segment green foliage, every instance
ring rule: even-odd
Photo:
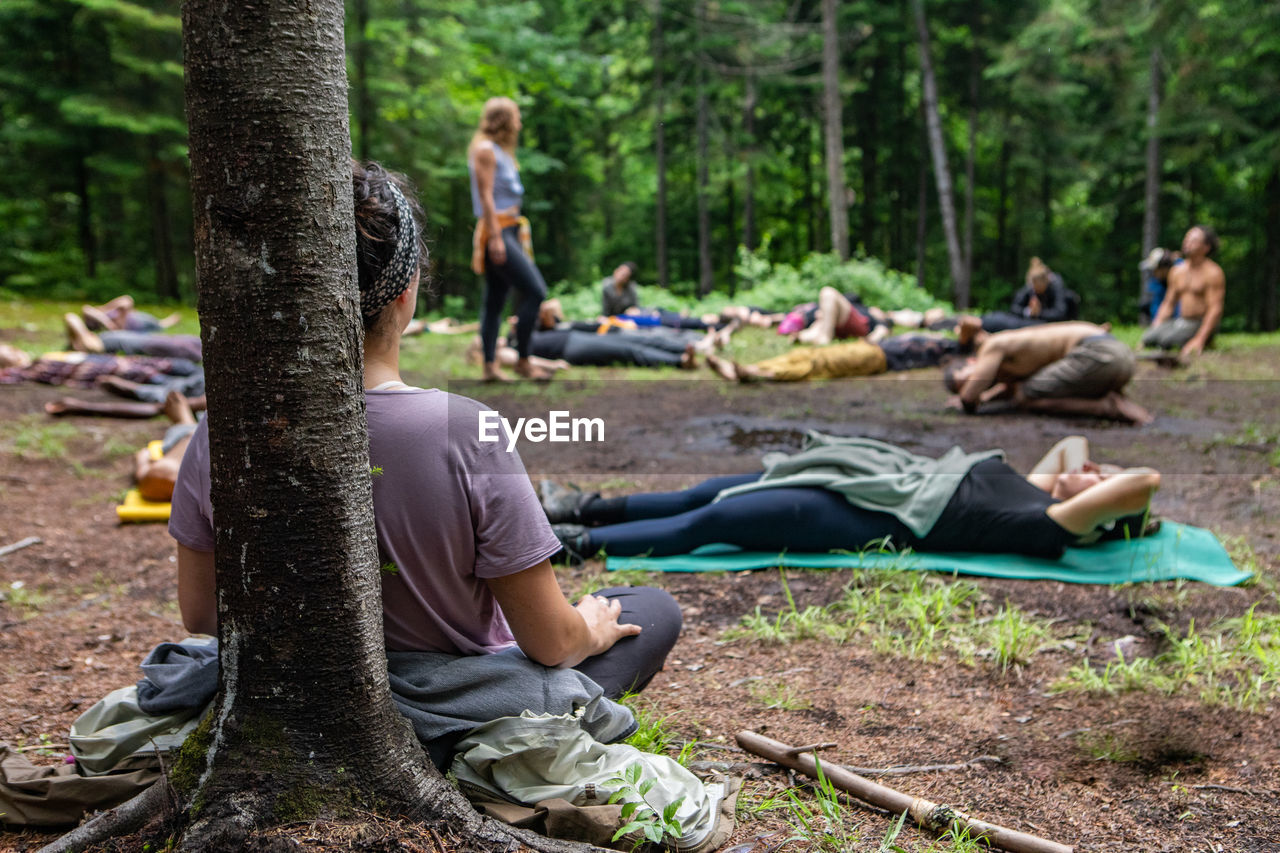
[[[825,853],[843,853],[861,848],[863,829],[862,825],[844,811],[841,801],[841,794],[823,773],[821,761],[815,755],[816,785],[811,787],[812,801],[799,795],[794,789],[787,789],[787,819],[794,832],[787,841],[798,841],[807,845],[808,849]]]
[[[637,832],[639,836],[631,849],[637,849],[646,842],[656,845],[663,844],[664,840],[678,841],[685,833],[675,816],[684,798],[678,798],[659,810],[648,801],[647,795],[654,785],[656,780],[643,778],[643,767],[637,763],[629,766],[606,783],[618,786],[607,801],[611,804],[623,802],[621,817],[624,823],[612,836],[613,841]]]

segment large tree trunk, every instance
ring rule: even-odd
[[[937,87],[930,55],[929,36],[922,0],[912,0],[919,43],[926,123],[948,253],[949,266],[953,288],[953,300],[958,311],[968,307],[969,284],[965,274],[966,264],[959,241],[953,195],[952,183],[940,121]]]
[[[831,234],[831,248],[843,261],[849,258],[848,207],[843,162],[844,156],[842,110],[839,88],[839,54],[836,0],[822,0],[823,53],[822,66],[824,128],[828,191],[829,215]]]
[[[431,765],[390,698],[381,628],[379,565],[373,523],[362,377],[359,302],[356,286],[342,0],[314,0],[304,8],[282,1],[238,5],[231,15],[224,0],[188,0],[182,10],[200,314],[208,381],[210,447],[222,686],[212,715],[189,742],[172,774],[184,812],[183,850],[235,849],[256,828],[323,815],[332,808],[358,805],[391,814],[448,818],[464,831],[490,832]]]
[[[998,166],[996,214],[995,277],[999,279],[1008,277],[1011,265],[1007,262],[1008,194],[1008,178],[1010,155],[1010,143],[1007,135],[1001,142]]]
[[[663,11],[662,0],[655,0],[654,20],[652,38],[652,47],[654,70],[655,108],[655,156],[656,166],[655,243],[658,284],[663,287],[669,286],[669,265],[667,239],[667,169],[665,145],[665,93],[663,43]]]
[[[696,72],[696,184],[699,267],[699,295],[704,296],[710,293],[714,283],[710,241],[709,184],[709,127],[707,86],[705,65],[700,62]],[[702,25],[706,12],[706,0],[700,0],[696,7],[698,52],[702,49]]]
[[[156,276],[155,287],[157,295],[162,299],[176,301],[180,298],[174,256],[171,218],[167,209],[164,166],[160,157],[158,141],[153,134],[147,137],[147,155],[146,178],[148,202],[151,217],[153,250]]]

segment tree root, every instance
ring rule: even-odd
[[[137,831],[171,804],[172,796],[167,782],[163,778],[132,799],[101,814],[40,849],[37,853],[77,853],[107,840]]]

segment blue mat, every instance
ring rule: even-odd
[[[777,567],[923,570],[1014,579],[1039,579],[1092,584],[1114,584],[1187,579],[1219,586],[1233,586],[1251,577],[1250,573],[1237,569],[1217,538],[1205,529],[1164,521],[1157,535],[1134,540],[1105,542],[1085,548],[1068,548],[1062,558],[1055,560],[1006,554],[841,552],[823,554],[747,552],[727,545],[707,545],[690,554],[664,557],[608,557],[606,567],[608,571],[637,570],[671,572],[739,571]]]

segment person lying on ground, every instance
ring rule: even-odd
[[[1178,351],[1183,358],[1199,355],[1211,340],[1223,315],[1225,292],[1225,277],[1221,267],[1209,257],[1218,249],[1219,241],[1215,232],[1206,225],[1195,225],[1186,232],[1182,246],[1183,263],[1173,266],[1168,273],[1168,290],[1151,325],[1142,336],[1141,344],[1146,347]],[[1181,316],[1174,317],[1175,309]]]
[[[416,305],[421,271],[426,268],[426,250],[414,212],[419,210],[406,180],[376,165],[352,163],[361,312],[365,328],[363,374],[367,410],[370,464],[382,472],[371,481],[378,552],[397,569],[382,574],[384,636],[388,652],[434,652],[461,657],[519,652],[545,667],[573,668],[591,678],[611,699],[641,688],[659,671],[680,630],[679,605],[663,590],[641,587],[604,589],[571,605],[562,592],[548,558],[559,549],[518,454],[478,439],[477,422],[488,407],[462,396],[406,385],[400,374],[400,340]],[[210,502],[209,436],[206,418],[192,436],[175,485],[169,531],[178,542],[179,608],[185,627],[195,633],[217,633],[213,514]]]
[[[149,447],[144,447],[135,454],[135,479],[140,494],[146,501],[167,502],[171,500],[181,461],[197,424],[195,412],[185,397],[175,391],[170,391],[162,403],[162,410],[171,421],[171,425],[166,431],[161,444],[162,456],[153,460]]]
[[[86,400],[67,396],[45,403],[44,410],[51,416],[86,415],[136,419],[147,419],[165,413],[165,401],[147,402],[102,401]],[[195,411],[205,411],[206,405],[206,398],[202,395],[197,397],[184,398],[188,407]]]
[[[128,355],[144,355],[175,358],[184,358],[194,362],[202,361],[201,342],[199,336],[125,331],[105,331],[98,333],[90,331],[81,318],[72,312],[63,315],[70,348],[78,352],[95,353],[120,353]]]
[[[187,359],[113,355],[76,352],[46,353],[33,360],[20,350],[14,350],[13,367],[0,367],[0,384],[14,384],[28,382],[89,388],[97,386],[103,377],[117,377],[138,383],[160,385],[199,373],[202,368]]]
[[[435,321],[427,321],[419,319],[411,320],[404,331],[402,337],[408,337],[423,334],[453,335],[460,334],[476,334],[480,328],[480,322],[459,323],[452,318],[443,318]]]
[[[736,321],[740,325],[768,329],[781,322],[786,316],[786,312],[770,312],[758,307],[742,305],[744,306],[726,306],[719,314],[719,324],[725,324]]]
[[[616,366],[696,368],[695,344],[689,342],[677,341],[661,336],[634,338],[623,332],[602,335],[568,329],[536,330],[531,336],[530,357],[538,359],[537,364],[545,370],[558,370],[570,366]],[[514,351],[503,338],[499,340],[497,355],[501,363],[510,357],[506,350]],[[468,351],[468,361],[473,362],[480,352],[474,340]]]
[[[794,348],[783,354],[751,364],[744,364],[709,354],[708,365],[722,378],[743,382],[762,381],[794,381],[845,378],[874,375],[886,371],[896,371],[938,366],[946,357],[967,354],[986,337],[976,317],[963,317],[954,338],[929,333],[909,333],[883,339],[877,344],[862,339],[815,348]]]
[[[598,326],[587,322],[565,322],[560,300],[553,298],[544,301],[539,309],[536,333],[550,331],[571,331],[580,333],[611,336],[615,342],[624,342],[651,349],[655,348],[678,354],[684,353],[691,343],[695,353],[708,354],[727,345],[732,335],[741,325],[737,320],[729,320],[716,329],[708,329],[700,336],[690,329],[681,330],[665,326],[648,326],[632,327],[624,322],[605,322]],[[543,350],[558,349],[557,339],[550,339],[544,336],[543,341],[551,341],[550,345],[544,345]],[[594,359],[580,364],[598,364]],[[624,358],[620,363],[630,363],[633,359]],[[601,318],[611,320],[628,318]],[[570,364],[579,364],[571,358]],[[514,320],[508,321],[514,328]],[[513,336],[509,332],[508,341]]]
[[[947,404],[973,414],[985,403],[1010,399],[1018,410],[1045,414],[1090,416],[1125,421],[1135,424],[1149,423],[1153,417],[1142,407],[1122,394],[1134,372],[1136,360],[1128,346],[1111,336],[1108,327],[1077,321],[1000,332],[986,337],[971,358],[958,359],[944,366],[943,382],[954,395]]]
[[[503,367],[514,367],[519,359],[518,351],[507,343],[507,337],[499,337],[495,353],[498,366]],[[567,369],[572,365],[564,359],[550,360],[532,354],[529,358],[530,363],[544,371],[551,373]],[[473,365],[481,365],[483,361],[482,341],[479,335],[475,335],[468,347],[465,357],[466,362]]]
[[[810,432],[805,449],[795,454],[768,454],[763,472],[713,478],[684,491],[606,498],[544,483],[541,489],[544,507],[570,559],[590,558],[602,550],[611,556],[687,554],[704,545],[725,544],[752,551],[821,553],[884,546],[925,551],[1009,553],[1057,559],[1068,546],[1090,545],[1104,536],[1137,536],[1147,529],[1146,512],[1161,475],[1152,468],[1101,467],[1089,462],[1087,441],[1077,436],[1055,445],[1026,478],[1017,473],[996,450],[967,454],[957,446],[938,459],[918,456],[896,446],[865,438],[844,438]]]
[[[804,329],[783,331],[784,325],[779,325],[779,333],[791,334],[797,342],[814,346],[824,346],[836,340],[865,337],[874,342],[886,336],[890,329],[882,311],[874,318],[870,309],[863,305],[855,293],[842,294],[834,288],[825,285],[820,291],[816,305],[801,306],[794,310],[802,312]]]
[[[172,327],[180,321],[180,315],[175,312],[163,318],[158,318],[146,312],[136,309],[133,298],[126,294],[117,297],[100,306],[86,305],[82,306],[81,313],[87,327],[95,332],[100,330],[142,332],[158,332]]]

